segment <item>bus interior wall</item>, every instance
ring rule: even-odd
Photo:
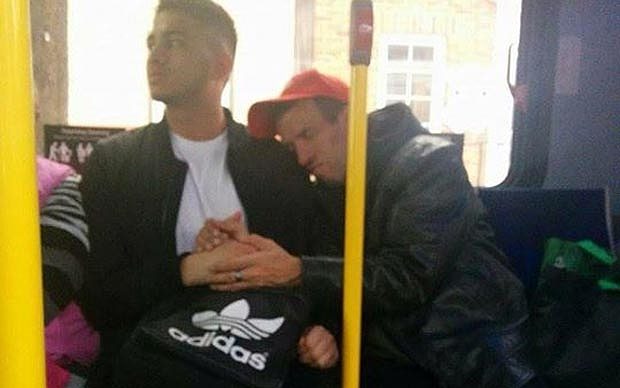
[[[547,172],[543,187],[550,188],[584,188],[609,187],[616,242],[620,228],[620,1],[596,0],[587,2],[563,0],[560,8],[558,32],[558,47]]]
[[[554,189],[575,189],[608,188],[611,215],[617,250],[620,245],[620,30],[620,3],[601,0],[578,2],[567,0],[554,1],[522,0],[521,38],[517,71],[517,85],[524,85],[527,91],[525,108],[515,110],[513,148],[509,176],[499,187],[538,187]]]

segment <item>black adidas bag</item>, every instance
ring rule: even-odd
[[[306,325],[308,317],[308,307],[301,295],[275,289],[235,292],[214,292],[207,288],[198,287],[188,289],[157,307],[142,320],[121,352],[114,378],[116,387],[172,387],[176,388],[193,387],[242,387],[275,388],[282,386],[289,366],[296,356],[297,341]]]

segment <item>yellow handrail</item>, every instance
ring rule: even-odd
[[[358,85],[352,89],[352,97],[349,102],[349,122],[346,191],[346,226],[344,271],[343,348],[343,387],[352,388],[359,386],[359,369],[361,340],[362,286],[363,262],[365,189],[366,155],[366,113],[365,108],[367,69],[363,66],[353,66],[352,71],[352,84]]]
[[[0,247],[0,387],[13,388],[41,388],[45,385],[40,240],[38,222],[37,195],[35,173],[35,144],[33,115],[29,9],[27,0],[0,0]]]
[[[351,86],[349,100],[346,186],[344,284],[343,297],[343,368],[342,372],[343,388],[355,388],[359,386],[359,379],[361,339],[362,296],[365,202],[367,125],[366,110],[367,78],[367,68],[369,63],[372,39],[372,2],[353,0],[351,7]]]

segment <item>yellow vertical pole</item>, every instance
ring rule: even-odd
[[[29,7],[29,0],[0,0],[0,388],[45,388],[40,240],[38,222],[37,195],[35,173],[35,144],[33,114]]]
[[[342,372],[343,388],[355,388],[359,386],[360,372],[362,296],[365,202],[367,126],[366,109],[367,79],[367,68],[369,64],[372,41],[372,2],[355,0],[351,4],[350,56],[351,66],[351,86],[349,100],[348,126],[347,167],[346,182],[345,235],[344,285],[343,296],[343,368]]]

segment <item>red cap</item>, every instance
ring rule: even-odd
[[[322,97],[329,98],[344,102],[348,102],[348,87],[344,82],[337,78],[319,73],[317,70],[311,69],[295,75],[287,84],[278,98],[268,100],[260,101],[252,105],[248,113],[248,126],[250,134],[255,137],[261,138],[272,137],[275,133],[275,127],[274,118],[272,113],[275,106],[283,102]]]

